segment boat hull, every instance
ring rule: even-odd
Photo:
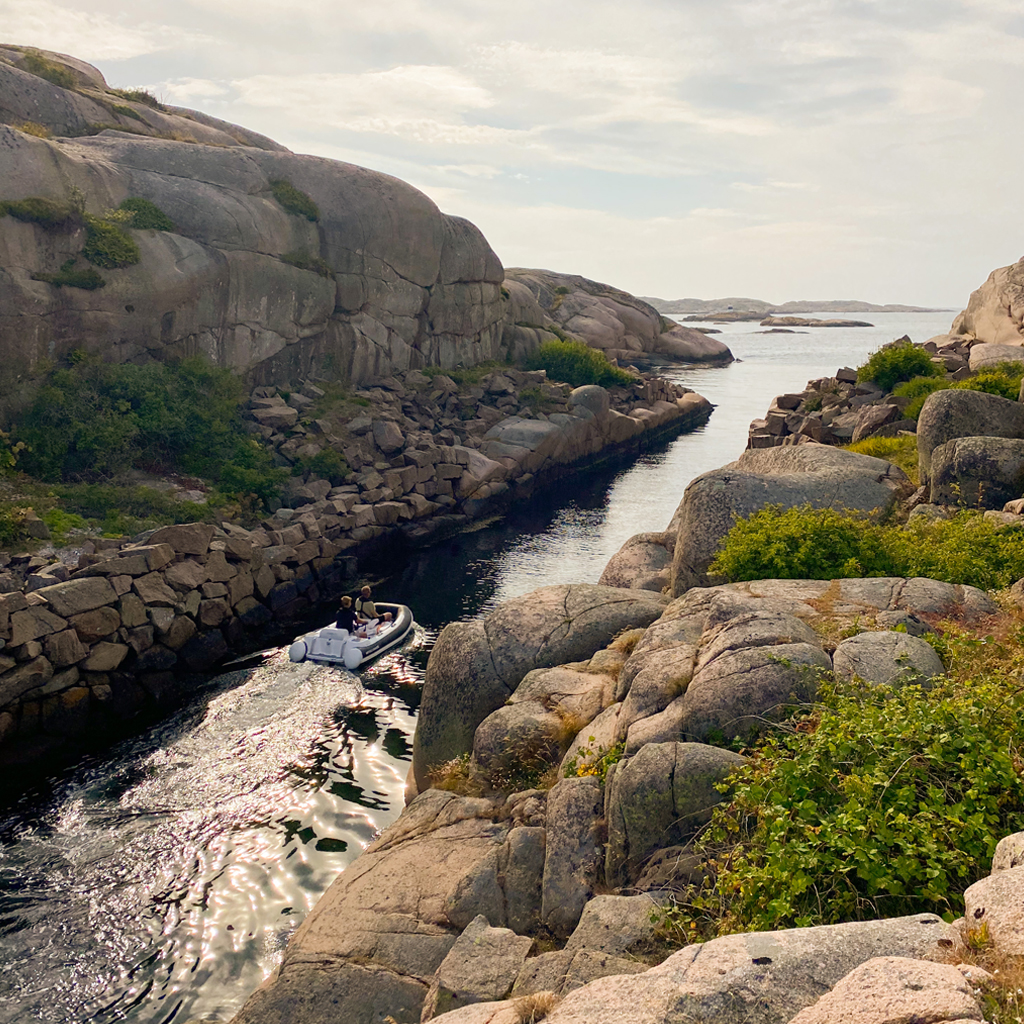
[[[333,626],[327,626],[296,639],[289,648],[289,659],[294,662],[310,661],[341,666],[353,670],[365,664],[398,645],[406,639],[413,627],[413,617],[409,606],[377,602],[376,607],[380,613],[390,612],[393,617],[392,623],[373,637],[361,639]]]

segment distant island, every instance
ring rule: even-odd
[[[900,304],[879,305],[857,300],[800,300],[776,304],[761,300],[743,297],[728,297],[711,300],[688,298],[669,300],[645,296],[641,298],[663,314],[698,313],[719,313],[733,310],[746,312],[752,320],[754,314],[761,316],[770,313],[855,312],[942,312],[945,308],[922,307]]]

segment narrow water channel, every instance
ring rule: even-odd
[[[741,454],[749,419],[763,414],[773,395],[862,360],[869,350],[906,332],[919,341],[946,330],[952,314],[879,314],[876,329],[759,336],[754,324],[727,325],[723,338],[743,360],[725,368],[672,369],[669,375],[708,396],[718,407],[707,426],[622,470],[597,473],[514,510],[502,522],[463,535],[396,566],[379,566],[378,597],[411,604],[419,625],[409,644],[357,676],[337,669],[290,664],[281,649],[259,667],[213,677],[180,713],[98,757],[91,757],[30,792],[0,816],[0,1022],[183,1024],[197,1018],[227,1021],[278,960],[288,937],[332,880],[400,810],[423,671],[432,640],[448,621],[475,617],[502,600],[554,582],[595,582],[608,559],[635,531],[664,529],[690,479]]]

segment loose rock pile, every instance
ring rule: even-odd
[[[177,699],[185,674],[208,670],[231,650],[252,648],[268,629],[285,629],[322,601],[333,601],[356,573],[358,555],[392,535],[423,544],[442,531],[453,531],[504,502],[531,492],[537,481],[571,472],[589,461],[706,420],[712,407],[700,396],[652,376],[610,394],[600,387],[570,388],[548,382],[543,372],[525,373],[511,369],[486,375],[479,386],[461,389],[449,378],[410,372],[356,393],[358,415],[344,422],[300,418],[324,393],[313,383],[288,392],[258,387],[251,400],[252,430],[272,446],[279,463],[287,466],[331,448],[342,451],[352,470],[338,487],[310,472],[289,478],[284,506],[252,531],[232,523],[167,527],[128,543],[105,540],[86,543],[76,568],[38,556],[9,557],[0,582],[0,761],[37,760],[69,738],[131,716],[144,707]],[[522,397],[529,387],[545,410],[531,408]]]
[[[872,382],[857,383],[857,371],[847,367],[838,370],[834,376],[810,381],[804,391],[776,396],[765,417],[753,420],[748,431],[748,448],[758,449],[812,441],[834,445],[855,443],[869,437],[895,437],[901,432],[916,432],[916,422],[901,415],[911,400],[886,393]],[[949,379],[955,381],[964,379],[983,366],[1009,359],[1020,360],[1024,354],[1018,346],[1013,353],[1000,352],[998,359],[991,349],[1008,347],[986,345],[971,338],[955,336],[940,336],[925,343],[922,347],[932,355],[932,362],[943,369]]]
[[[485,375],[478,384],[461,387],[447,375],[430,376],[415,370],[376,380],[373,386],[354,391],[345,406],[349,413],[313,418],[308,412],[325,393],[311,381],[296,389],[260,386],[251,395],[252,430],[273,448],[276,461],[284,467],[304,463],[330,449],[341,454],[351,471],[337,488],[310,470],[290,479],[285,502],[295,508],[328,497],[345,502],[353,519],[347,539],[357,543],[375,536],[380,529],[437,515],[477,516],[493,503],[528,493],[540,478],[551,478],[592,459],[698,425],[710,415],[711,405],[696,393],[652,375],[638,376],[635,384],[606,390],[596,386],[575,389],[549,381],[544,371],[529,372],[508,368]],[[419,536],[432,532],[426,528],[414,532]]]

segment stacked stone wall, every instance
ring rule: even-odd
[[[564,411],[533,419],[503,415],[483,430],[404,436],[395,420],[367,415],[366,434],[375,439],[378,462],[361,465],[340,487],[312,477],[293,477],[289,503],[252,530],[233,523],[170,525],[127,542],[87,541],[75,567],[37,557],[23,561],[24,579],[11,563],[0,581],[10,592],[0,595],[0,764],[40,762],[62,745],[180,700],[198,674],[209,671],[231,653],[256,649],[297,630],[294,625],[353,584],[359,561],[389,542],[422,545],[533,492],[537,485],[706,421],[712,407],[703,398],[660,380],[640,382],[625,414],[611,408],[606,390],[590,386],[563,396]],[[260,409],[295,411],[283,402],[255,407]]]

